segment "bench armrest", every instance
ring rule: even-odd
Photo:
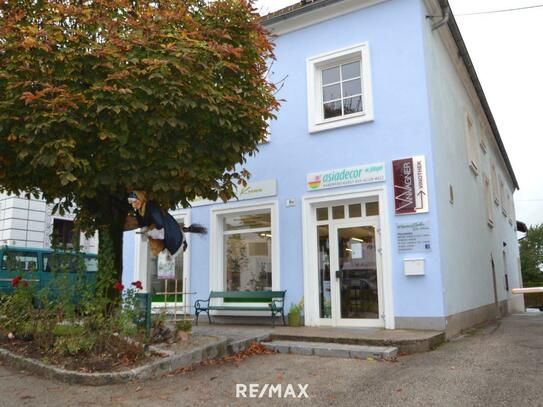
[[[209,306],[210,299],[205,300],[201,299],[200,299],[196,301],[194,306],[196,310],[204,309],[202,310],[204,310],[208,308]],[[202,306],[203,303],[207,303],[207,306]]]
[[[271,304],[270,302],[270,307],[273,309],[283,308],[284,304],[284,298],[279,298],[281,299],[272,299]]]

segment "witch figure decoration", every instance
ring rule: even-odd
[[[147,200],[144,191],[134,191],[129,193],[128,197],[128,201],[134,209],[135,220],[137,221],[137,227],[141,228],[142,233],[146,235],[149,239],[151,252],[156,256],[162,251],[167,250],[169,255],[174,257],[179,253],[186,250],[187,244],[183,233],[199,233],[203,234],[207,233],[206,227],[196,224],[187,227],[179,225],[172,215],[153,201]],[[127,225],[134,223],[127,219]],[[124,229],[131,229],[129,226]]]

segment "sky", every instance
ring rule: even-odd
[[[543,54],[541,50],[541,39],[543,39],[543,7],[495,13],[470,15],[465,14],[543,5],[543,0],[448,0],[451,6],[493,114],[521,189],[514,194],[517,219],[529,225],[543,224],[543,167],[538,167],[542,160],[543,146]],[[256,0],[255,4],[262,15],[296,3],[296,0]]]

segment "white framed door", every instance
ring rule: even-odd
[[[331,320],[333,326],[370,327],[384,327],[383,308],[383,280],[381,258],[381,244],[379,222],[375,220],[350,220],[350,221],[331,223],[329,240],[330,250],[330,268]]]
[[[388,231],[387,201],[385,188],[379,188],[350,192],[333,194],[329,193],[303,198],[304,253],[304,304],[305,322],[307,326],[370,327],[394,329],[394,321],[390,250],[390,237]]]

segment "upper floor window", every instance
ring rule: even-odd
[[[327,119],[340,116],[344,116],[355,113],[362,112],[362,99],[361,66],[361,60],[356,61],[321,70],[321,74],[323,105],[323,118]]]
[[[490,180],[486,174],[485,174],[483,178],[485,199],[487,214],[487,222],[490,227],[494,227],[494,219],[493,215],[494,209],[492,201],[491,191],[490,184]]]
[[[474,127],[472,118],[470,114],[466,112],[466,134],[468,153],[468,163],[472,171],[477,175],[479,172],[479,143],[477,139],[477,134]]]
[[[313,132],[365,122],[373,119],[372,109],[369,55],[368,45],[366,43],[308,59],[308,93],[309,131]]]
[[[504,190],[504,183],[502,179],[500,177],[499,193],[500,191],[500,202],[502,210],[503,215],[505,216],[507,215],[506,202],[506,196]]]
[[[500,203],[499,198],[498,184],[496,168],[494,164],[492,164],[491,167],[491,171],[492,191],[493,199],[496,205],[500,205],[498,204]]]

